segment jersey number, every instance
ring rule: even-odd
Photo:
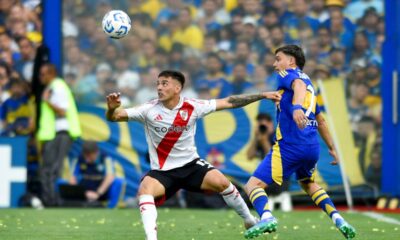
[[[303,107],[305,107],[307,109],[305,114],[308,118],[315,108],[316,106],[316,99],[314,90],[312,86],[313,85],[308,85],[307,88],[307,90],[305,102],[303,105]]]
[[[212,165],[208,162],[204,161],[206,160],[201,159],[199,160],[197,160],[196,163],[197,164],[201,166],[207,166],[207,168],[212,168]]]

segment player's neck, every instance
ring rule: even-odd
[[[163,106],[168,109],[171,110],[173,109],[179,104],[180,100],[180,96],[177,96],[168,100],[162,101]]]

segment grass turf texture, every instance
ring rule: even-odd
[[[112,210],[100,209],[48,209],[41,211],[30,209],[0,209],[0,239],[4,240],[27,239],[94,239],[98,240],[105,239],[145,239],[140,219],[140,215],[137,209]],[[185,210],[161,208],[158,212],[158,225],[159,239],[176,240],[204,240],[216,239],[221,240],[244,239],[243,234],[244,229],[241,219],[231,210],[197,210],[191,209]],[[304,239],[308,240],[317,239],[344,239],[340,232],[336,230],[330,220],[322,213],[318,211],[296,211],[289,213],[284,213],[277,211],[273,214],[278,218],[279,224],[277,232],[270,235],[262,236],[254,239]],[[396,239],[400,236],[400,226],[375,220],[358,213],[342,213],[346,220],[356,228],[357,232],[356,238],[365,240]],[[400,215],[392,214],[385,215],[398,219]]]

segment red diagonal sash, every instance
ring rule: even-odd
[[[184,128],[186,127],[188,123],[194,108],[190,103],[184,102],[182,106],[178,111],[172,125],[173,128],[179,127],[183,130],[180,131],[173,131],[175,130],[168,131],[157,147],[157,152],[159,163],[160,168],[161,170],[168,156],[175,144],[178,140],[182,134]]]

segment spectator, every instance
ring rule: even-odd
[[[60,177],[63,161],[69,150],[73,139],[79,137],[81,132],[78,115],[73,96],[69,88],[62,79],[57,77],[56,67],[51,64],[44,64],[40,70],[40,80],[46,87],[42,95],[41,108],[39,127],[37,135],[38,140],[42,142],[42,161],[41,172],[42,194],[42,200],[46,206],[54,206],[58,205],[59,201],[55,191],[55,182]]]
[[[10,96],[9,90],[10,86],[10,81],[9,76],[10,78],[11,71],[9,67],[6,63],[0,61],[0,102],[1,104],[7,100]]]
[[[122,53],[116,58],[115,63],[116,72],[113,77],[114,78],[116,79],[117,89],[120,89],[122,94],[127,97],[128,102],[123,105],[126,106],[130,103],[133,102],[135,96],[140,86],[140,79],[139,74],[135,71],[131,70],[129,67],[129,63],[128,59],[125,54]]]
[[[331,33],[329,29],[324,27],[322,27],[318,30],[317,39],[319,46],[319,50],[320,48],[318,60],[321,63],[328,64],[329,62],[329,56],[331,51],[333,47],[333,41],[332,43]]]
[[[235,95],[244,93],[249,92],[249,90],[253,88],[253,83],[249,81],[248,76],[246,72],[246,66],[242,63],[236,63],[233,70],[232,83],[232,94],[236,94]]]
[[[199,27],[192,22],[192,18],[190,8],[186,7],[182,9],[181,9],[179,13],[179,21],[180,29],[176,32],[174,33],[172,38],[174,42],[178,42],[186,46],[197,49],[201,49],[203,45],[203,35]]]
[[[318,20],[307,15],[308,7],[308,5],[305,0],[294,0],[293,3],[293,15],[284,22],[284,25],[287,29],[291,38],[291,39],[295,40],[299,39],[300,29],[298,28],[302,25],[306,25],[310,28],[311,28],[315,34],[318,29],[320,24]]]
[[[217,54],[210,54],[207,58],[206,66],[207,70],[207,76],[203,79],[197,82],[196,88],[199,89],[200,87],[209,89],[212,98],[223,98],[229,96],[232,92],[232,86],[227,80],[222,70],[222,62]]]
[[[380,87],[381,79],[380,68],[380,64],[376,61],[372,61],[368,63],[366,70],[366,82],[369,88],[369,95],[365,101],[365,104],[370,107],[372,107],[381,103],[381,94]]]
[[[142,85],[138,91],[136,96],[135,99],[135,103],[140,104],[142,104],[158,97],[157,93],[158,92],[154,91],[155,78],[156,80],[159,72],[159,70],[157,67],[153,67],[148,70],[148,71],[140,73],[140,77]]]
[[[263,18],[263,22],[262,20],[264,26],[269,29],[270,28],[275,25],[279,24],[279,19],[278,14],[276,9],[272,7],[267,7],[264,12]]]
[[[270,31],[271,39],[271,40],[268,46],[267,44],[267,50],[268,48],[270,52],[275,52],[276,49],[282,46],[285,42],[285,34],[282,27],[279,25],[273,25],[275,26],[271,26],[269,30]]]
[[[349,50],[353,47],[354,35],[354,25],[350,22],[346,21],[347,19],[343,16],[342,9],[340,8],[332,8],[329,13],[330,14],[330,18],[324,23],[326,27],[328,27],[330,31],[333,40],[332,42],[334,47],[339,48],[343,48]]]
[[[294,14],[288,10],[288,6],[287,1],[277,0],[272,0],[271,2],[271,6],[275,9],[276,9],[277,14],[278,12],[279,22],[280,24],[284,23],[285,19],[291,18],[290,17]]]
[[[239,62],[245,64],[247,74],[251,76],[254,74],[254,69],[255,65],[254,64],[251,60],[251,51],[249,43],[245,41],[239,41],[236,46],[235,57],[235,62]],[[234,64],[227,67],[227,74],[231,74],[233,71]]]
[[[365,33],[366,32],[357,32],[355,35],[354,46],[351,60],[350,65],[355,65],[366,66],[369,61],[372,57],[372,53],[369,42]]]
[[[73,160],[73,173],[68,182],[73,185],[80,185],[86,190],[85,194],[87,201],[95,201],[108,200],[107,208],[115,208],[119,202],[124,183],[123,179],[117,178],[115,172],[113,160],[100,150],[96,142],[92,141],[84,141],[82,145],[82,152],[77,159]]]
[[[263,113],[258,114],[256,119],[257,123],[254,129],[254,137],[251,141],[250,145],[247,150],[247,156],[248,160],[253,160],[254,158],[262,160],[270,150],[275,141],[274,139],[275,135],[274,123],[270,115]]]
[[[142,49],[143,49],[142,53],[139,58],[138,64],[138,68],[139,72],[147,70],[150,68],[155,66],[156,62],[156,49],[155,45],[152,41],[147,39],[142,44]]]
[[[331,75],[335,77],[338,77],[344,79],[349,70],[345,60],[345,51],[341,49],[335,48],[337,49],[332,49],[330,56],[330,61]]]
[[[325,0],[312,0],[310,3],[310,11],[309,15],[313,18],[316,19],[321,23],[325,22],[329,17],[329,15],[325,7]]]
[[[382,160],[381,147],[378,145],[376,145],[371,152],[371,162],[366,171],[365,176],[367,182],[375,186],[376,186],[379,190],[381,186],[381,182],[382,168],[381,170]]]
[[[348,4],[344,11],[345,15],[353,20],[353,22],[357,22],[363,15],[366,11],[366,10],[370,8],[374,8],[379,14],[379,15],[383,15],[384,9],[383,5],[383,1],[379,0],[361,0],[357,1],[353,1]]]
[[[27,38],[23,37],[18,40],[18,44],[20,51],[20,55],[21,53],[20,59],[16,61],[15,65],[15,69],[23,78],[29,82],[31,82],[31,80],[33,72],[33,62],[35,55],[35,47],[31,41]]]
[[[361,118],[368,115],[368,108],[365,104],[364,102],[368,95],[368,91],[369,91],[368,87],[369,86],[364,83],[360,83],[358,84],[354,84],[350,85],[350,95],[348,101],[348,105],[347,103],[349,113],[350,121],[351,122],[353,131],[356,131],[359,122],[360,122]]]
[[[11,95],[1,106],[0,111],[0,115],[2,123],[4,129],[1,134],[2,136],[6,136],[10,137],[18,135],[28,135],[32,133],[33,127],[33,120],[34,112],[33,102],[29,94],[28,86],[26,82],[20,79],[11,79],[10,93]]]
[[[202,32],[209,32],[218,31],[222,26],[218,19],[217,11],[218,11],[218,4],[216,0],[206,0],[202,2],[202,7],[197,13],[196,20],[198,21],[199,25],[202,30]],[[228,18],[226,17],[227,15],[229,20],[229,15],[226,14],[226,16],[221,16],[224,18]]]
[[[200,79],[204,78],[205,72],[205,71],[202,67],[198,67],[202,65],[201,62],[200,58],[201,56],[199,51],[193,50],[187,50],[188,51],[185,51],[184,59],[185,57],[184,68],[185,70],[188,74],[189,75],[192,82],[192,87],[195,87],[197,83]]]
[[[378,30],[380,19],[379,15],[377,14],[376,9],[372,8],[368,8],[365,12],[361,20],[360,21],[360,27],[365,34],[370,44],[371,49],[373,49],[376,47],[377,41]]]

